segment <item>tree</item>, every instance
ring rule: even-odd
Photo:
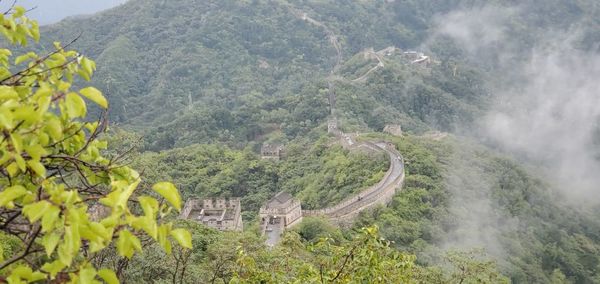
[[[242,250],[238,253],[238,268],[230,283],[406,283],[411,280],[415,257],[411,255],[404,254],[390,247],[390,242],[379,237],[377,227],[368,227],[360,230],[353,240],[339,245],[334,244],[333,240],[325,238],[318,242],[307,246],[308,254],[306,260],[298,260],[295,254],[284,254],[284,257],[274,259],[272,263],[263,264]]]
[[[98,136],[108,128],[104,114],[98,121],[87,121],[87,106],[84,97],[106,111],[108,103],[100,91],[93,87],[86,87],[75,91],[71,90],[77,76],[89,81],[95,69],[95,62],[77,52],[66,49],[72,42],[64,46],[55,42],[53,52],[43,56],[31,51],[15,58],[12,65],[12,52],[8,49],[0,49],[0,251],[9,252],[7,256],[0,255],[0,282],[19,283],[42,281],[94,283],[101,279],[109,283],[118,283],[115,272],[106,268],[98,269],[92,265],[93,259],[106,249],[115,249],[123,259],[131,258],[146,240],[157,241],[168,254],[171,250],[173,239],[184,248],[192,248],[189,231],[176,228],[164,218],[174,209],[181,210],[181,197],[173,184],[165,182],[154,184],[152,194],[139,194],[140,175],[129,167],[120,165],[123,156],[104,157],[103,151],[108,145]],[[39,40],[38,23],[27,18],[23,7],[15,7],[0,16],[0,32],[5,40],[14,45],[25,47],[30,39]],[[159,203],[156,194],[168,202]],[[16,241],[19,249],[13,248]]]

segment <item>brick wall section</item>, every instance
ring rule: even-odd
[[[333,222],[340,225],[345,225],[351,223],[354,218],[362,211],[375,206],[388,204],[392,200],[396,190],[401,187],[405,177],[404,168],[404,163],[401,154],[392,146],[384,142],[377,143],[367,142],[361,142],[355,147],[360,147],[364,146],[373,149],[378,149],[378,151],[384,151],[389,154],[390,162],[390,167],[382,179],[379,183],[364,190],[357,195],[352,196],[334,206],[322,209],[314,210],[303,210],[303,216],[323,216],[330,219]]]

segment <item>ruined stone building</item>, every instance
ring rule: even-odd
[[[263,159],[267,159],[280,160],[282,157],[284,153],[284,147],[280,145],[264,144],[263,144],[261,148],[261,158]]]
[[[288,228],[301,222],[302,216],[301,203],[293,198],[292,195],[286,192],[279,192],[262,207],[260,208],[259,215],[261,222],[261,227],[263,234],[267,236],[267,244],[270,245],[277,243],[283,231]]]
[[[383,132],[386,133],[396,136],[402,136],[402,130],[400,125],[391,125],[389,124],[384,127]]]
[[[193,220],[202,223],[207,226],[219,230],[224,231],[228,230],[233,231],[243,231],[243,223],[241,213],[240,198],[232,198],[228,199],[220,198],[216,199],[191,199],[187,201],[179,218]]]

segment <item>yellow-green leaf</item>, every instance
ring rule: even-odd
[[[66,266],[63,262],[59,260],[56,260],[50,263],[46,263],[42,266],[42,270],[47,272],[51,274],[50,275],[51,277],[55,277],[58,273],[59,272],[63,270]]]
[[[63,130],[62,125],[61,125],[59,120],[55,119],[51,119],[47,121],[46,126],[46,130],[52,139],[56,140],[60,140],[62,138],[63,134]]]
[[[0,86],[0,100],[18,99],[19,98],[18,94],[14,89],[14,88],[6,86]]]
[[[110,240],[112,237],[112,233],[108,230],[100,223],[96,222],[91,222],[90,225],[91,230],[98,236],[105,240]]]
[[[152,187],[154,191],[155,191],[168,201],[170,204],[178,210],[181,210],[181,198],[179,193],[175,186],[171,183],[167,182],[161,182],[156,184]]]
[[[138,198],[138,200],[146,216],[153,218],[155,218],[159,208],[159,204],[157,200],[151,197],[147,196],[142,196]]]
[[[105,109],[108,108],[108,102],[105,97],[104,97],[100,91],[93,87],[88,87],[80,90],[81,95],[91,100],[100,106]]]
[[[139,239],[128,230],[123,230],[119,233],[119,237],[117,241],[117,248],[119,255],[124,256],[128,258],[132,257],[135,250],[141,251],[141,244]]]
[[[160,246],[164,249],[167,254],[171,254],[171,244],[167,237],[171,229],[171,224],[169,223],[167,224],[163,224],[159,226],[158,231],[157,238]]]
[[[5,129],[12,129],[14,126],[14,119],[12,113],[9,109],[1,107],[0,108],[0,127],[4,128]]]
[[[93,281],[97,273],[95,269],[91,266],[89,265],[80,269],[79,276],[79,283],[93,283]]]
[[[41,221],[42,228],[42,232],[47,232],[53,229],[55,224],[59,217],[60,212],[59,208],[53,205],[47,210],[47,211],[42,218],[42,223]]]
[[[28,160],[27,163],[28,167],[35,172],[38,176],[43,177],[47,176],[46,175],[46,170],[44,166],[39,162],[35,160]]]
[[[30,267],[22,265],[18,266],[12,270],[11,274],[7,279],[9,283],[23,283],[19,280],[23,279],[28,281],[25,282],[33,282],[41,280],[46,278],[44,274],[40,272],[34,272]]]
[[[35,222],[41,218],[53,205],[47,201],[43,200],[38,202],[24,206],[22,211],[24,215],[28,218],[31,223]]]
[[[15,154],[14,157],[16,163],[19,169],[24,172],[26,169],[26,163],[25,161],[20,154]]]
[[[23,186],[19,185],[14,185],[16,186],[9,187],[0,192],[0,207],[4,207],[5,206],[10,202],[24,195],[28,192]]]
[[[118,284],[119,282],[119,281],[116,275],[112,270],[106,269],[101,269],[98,271],[98,275],[108,284]]]
[[[25,150],[33,160],[39,161],[40,160],[42,156],[46,155],[47,152],[46,151],[42,146],[38,144],[34,144],[34,145],[25,147]]]
[[[41,242],[44,247],[46,253],[48,257],[50,257],[56,248],[60,239],[60,235],[56,233],[50,233],[52,234],[48,234],[43,237]]]
[[[65,99],[67,110],[68,115],[73,118],[85,116],[86,112],[86,105],[84,100],[77,94],[73,92],[66,94],[66,101]]]
[[[190,249],[192,249],[191,235],[187,230],[183,229],[175,229],[170,232],[170,233],[177,242],[183,247]]]

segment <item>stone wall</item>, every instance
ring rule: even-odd
[[[351,223],[354,218],[362,211],[375,206],[388,204],[392,200],[397,188],[400,188],[404,180],[405,175],[404,170],[404,163],[401,155],[392,145],[381,141],[380,145],[370,142],[362,142],[361,145],[381,151],[386,151],[390,158],[390,167],[380,182],[377,184],[368,188],[357,195],[352,196],[334,206],[322,209],[314,210],[302,210],[303,216],[323,216],[335,223],[342,226]],[[393,159],[397,157],[401,160],[396,164]],[[399,172],[398,176],[392,176]],[[389,178],[395,178],[391,182]]]

